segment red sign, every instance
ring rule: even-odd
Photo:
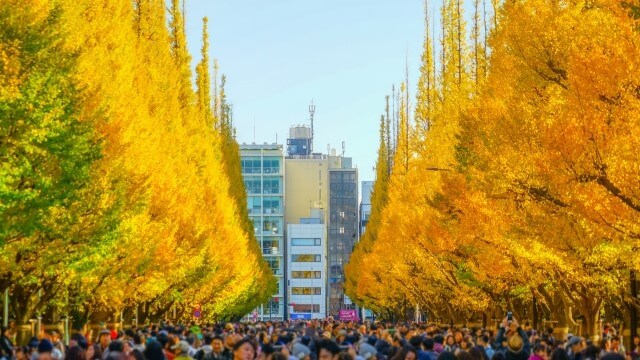
[[[201,318],[201,309],[200,307],[196,307],[193,312],[193,313],[194,318],[198,318],[197,319]]]
[[[343,309],[339,310],[339,319],[343,321],[359,321],[359,318],[356,310],[350,309]]]

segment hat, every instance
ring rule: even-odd
[[[180,349],[182,353],[186,353],[189,351],[190,347],[188,343],[186,341],[182,340],[176,344],[172,346],[171,347],[172,350],[178,349],[178,348]]]
[[[106,335],[112,336],[111,335],[111,331],[108,330],[108,329],[104,329],[99,332],[99,336]]]
[[[507,345],[510,351],[514,352],[518,352],[522,349],[523,345],[523,339],[517,334],[513,334],[507,341]]]
[[[583,341],[582,337],[578,336],[574,336],[570,338],[566,344],[566,349],[570,349],[571,347],[580,343]]]
[[[366,360],[370,359],[372,357],[377,355],[377,350],[372,346],[367,343],[361,343],[359,351],[359,355],[363,357]]]
[[[48,340],[47,339],[43,339],[39,342],[38,346],[37,351],[38,349],[38,353],[46,353],[51,352],[53,351],[53,347],[52,343]]]
[[[306,346],[300,343],[293,344],[292,355],[300,360],[304,359],[305,358],[310,355],[310,349]]]
[[[333,338],[332,337],[331,333],[329,331],[325,331],[324,333],[323,331],[322,337],[329,339]]]

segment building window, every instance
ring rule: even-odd
[[[343,218],[345,217],[345,212],[344,211],[340,211],[339,214],[340,217]]]
[[[321,287],[292,287],[291,289],[292,291],[292,295],[321,295]]]
[[[279,159],[264,159],[263,162],[263,169],[264,173],[269,174],[278,174],[280,171],[280,163]]]
[[[345,228],[344,227],[340,227],[339,229],[339,233],[342,234],[346,233],[345,232]]]
[[[321,271],[292,271],[292,278],[295,279],[320,279],[321,277]]]
[[[263,201],[264,214],[280,214],[282,213],[281,202],[282,204],[281,198],[277,197],[265,197],[264,196]]]
[[[292,255],[292,262],[321,262],[321,255],[317,254],[296,254]]]
[[[241,159],[241,163],[242,173],[245,174],[259,174],[261,171],[260,161],[259,158],[256,158],[249,157]]]
[[[262,193],[262,189],[261,180],[259,179],[245,179],[244,181],[247,194],[260,194]]]
[[[320,246],[321,244],[321,239],[319,238],[292,238],[291,241],[291,245],[294,246]]]
[[[281,192],[281,179],[276,177],[265,177],[263,180],[263,193],[266,194],[280,194]]]
[[[275,258],[265,257],[265,259],[271,269],[272,269],[274,274],[277,275],[281,275],[280,263],[280,259],[276,257]]]
[[[320,311],[320,305],[316,304],[297,304],[293,305],[293,312],[298,313],[319,313]]]

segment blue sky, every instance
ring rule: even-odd
[[[186,0],[186,13],[188,44],[195,65],[200,57],[202,17],[208,16],[211,45],[211,57],[218,59],[221,72],[227,75],[227,91],[234,108],[234,117],[239,143],[254,141],[254,120],[256,143],[273,142],[285,143],[291,125],[308,123],[308,106],[312,98],[316,104],[315,125],[315,152],[326,152],[328,143],[340,153],[342,141],[346,142],[346,156],[351,156],[360,173],[360,180],[373,180],[378,138],[378,120],[384,109],[384,96],[390,93],[392,84],[398,84],[405,78],[405,59],[408,59],[410,85],[412,93],[416,84],[423,39],[424,17],[422,0],[266,0]]]

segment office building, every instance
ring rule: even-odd
[[[282,145],[266,144],[261,145],[255,144],[241,144],[240,149],[242,173],[247,193],[247,204],[250,217],[254,224],[255,236],[261,247],[262,253],[278,280],[278,290],[268,303],[256,308],[257,316],[260,320],[283,320],[285,316],[286,293],[285,288],[285,269],[284,252],[285,248],[284,233],[285,184],[284,171],[284,155]]]
[[[326,234],[326,228],[319,216],[320,212],[315,212],[315,217],[300,219],[300,224],[289,224],[287,228],[287,240],[288,248],[287,255],[289,264],[287,268],[288,275],[290,312],[288,317],[293,320],[302,319],[321,319],[326,317]]]

